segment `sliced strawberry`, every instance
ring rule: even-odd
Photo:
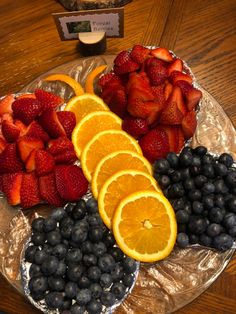
[[[144,156],[152,163],[156,160],[165,157],[169,151],[169,148],[168,137],[165,131],[156,129],[153,129],[150,131],[139,140],[139,144],[141,147]]]
[[[193,87],[192,85],[185,81],[180,81],[182,80],[178,81],[177,81],[175,85],[180,87],[181,90],[186,100],[186,104],[189,111],[195,109],[199,102],[202,97],[202,92],[199,90]]]
[[[129,93],[132,87],[133,88],[145,89],[150,89],[150,81],[145,72],[135,73],[137,72],[133,72],[129,74],[129,79],[126,85],[126,92]]]
[[[29,172],[31,173],[23,173],[23,175],[20,192],[21,205],[23,209],[29,208],[36,205],[40,203],[41,199],[40,199],[38,183],[38,180],[34,172]]]
[[[136,118],[128,116],[126,117],[125,117],[122,123],[122,129],[134,137],[137,138],[142,135],[146,134],[149,130],[149,128],[148,124],[146,120],[141,118]]]
[[[65,151],[59,154],[55,155],[54,156],[54,160],[56,164],[73,164],[77,159],[77,158],[76,154],[74,150],[65,150]]]
[[[188,139],[192,137],[193,136],[197,126],[196,113],[194,110],[193,111],[189,111],[183,119],[182,122],[182,127],[185,139]]]
[[[144,70],[147,72],[150,67],[156,66],[163,67],[167,68],[169,64],[170,63],[168,63],[164,61],[151,56],[149,57],[145,60]]]
[[[0,174],[0,192],[4,191],[3,190],[3,178],[4,174]]]
[[[143,63],[146,59],[150,52],[151,51],[147,48],[143,46],[139,45],[134,45],[130,53],[130,56],[133,61],[139,64],[143,64]]]
[[[20,129],[13,123],[6,120],[5,119],[2,123],[2,133],[7,142],[11,143],[16,141],[20,134]]]
[[[20,204],[21,200],[20,193],[21,186],[23,174],[22,172],[15,172],[17,173],[12,173],[4,174],[2,177],[2,190],[4,193],[7,199],[8,203],[12,205],[16,205]]]
[[[30,153],[25,163],[25,167],[27,172],[31,172],[35,170],[36,168],[35,160],[35,156],[37,149],[33,149]]]
[[[152,86],[152,90],[155,97],[155,103],[156,101],[159,105],[162,110],[165,106],[166,101],[165,96],[165,92],[164,94],[165,89],[165,85],[164,84],[162,85],[156,86]]]
[[[42,110],[42,108],[40,103],[38,100],[30,98],[19,98],[21,99],[16,99],[12,104],[13,115],[15,119],[17,119],[21,120],[24,124],[28,125],[34,120],[38,117]]]
[[[44,150],[40,149],[38,149],[35,154],[35,158],[36,174],[39,176],[45,175],[53,171],[54,170],[55,164],[53,156],[48,152]]]
[[[1,154],[7,145],[7,143],[5,139],[1,137],[0,138],[0,154]]]
[[[61,136],[66,136],[66,133],[63,127],[58,118],[56,111],[53,109],[46,109],[41,115],[38,120],[39,123],[43,128],[49,135],[52,138],[57,138]]]
[[[177,148],[178,148],[179,140],[179,135],[178,130],[179,126],[178,126],[160,125],[156,127],[157,130],[161,130],[166,132],[168,139],[169,146],[169,150],[172,152],[176,152]]]
[[[118,115],[119,117],[123,118],[126,111],[127,105],[127,97],[124,91],[125,90],[118,89],[120,90],[115,90],[111,93],[111,97],[109,102],[107,103],[111,111]]]
[[[110,84],[115,82],[116,83],[119,85],[122,85],[122,83],[120,79],[117,75],[114,74],[116,73],[108,73],[103,75],[99,78],[98,85],[102,88],[104,88],[108,83]]]
[[[88,186],[88,182],[84,176],[82,169],[75,165],[70,165],[64,166],[56,166],[55,170],[56,186],[59,193],[61,197],[62,198],[67,201],[73,202],[77,201],[87,192]]]
[[[25,134],[27,130],[27,126],[22,122],[20,120],[16,119],[14,122],[14,123],[20,130],[20,136],[26,135]]]
[[[178,58],[174,60],[168,67],[168,75],[170,76],[172,72],[177,71],[182,72],[183,70],[183,61],[180,59]]]
[[[44,148],[44,144],[42,140],[34,138],[27,136],[23,136],[18,139],[17,144],[18,150],[22,161],[25,162],[33,149],[40,149]]]
[[[114,60],[114,65],[119,66],[120,66],[126,62],[130,60],[130,56],[129,52],[125,50],[126,51],[121,51],[116,57]]]
[[[74,113],[70,111],[58,111],[57,114],[58,118],[64,129],[68,138],[71,138],[71,135],[74,128],[76,124],[76,118]]]
[[[138,99],[144,101],[154,101],[155,97],[152,88],[147,86],[148,87],[144,88],[139,86],[135,86],[131,88],[130,88],[128,96],[128,103],[132,103],[132,102],[137,100]]]
[[[59,138],[51,140],[48,142],[48,146],[47,151],[54,156],[58,155],[59,154],[63,153],[66,151],[74,151],[74,148],[72,142],[66,137],[59,137]]]
[[[183,131],[181,127],[178,127],[178,146],[176,150],[176,153],[179,153],[182,149],[184,146],[185,142],[184,135]]]
[[[163,60],[167,62],[171,62],[173,61],[173,57],[169,51],[165,48],[163,48],[159,47],[159,48],[152,49],[150,53],[153,56],[159,59]]]
[[[37,121],[33,121],[27,128],[26,132],[25,130],[25,135],[31,137],[38,139],[41,139],[45,144],[48,140],[49,142],[50,137],[49,136],[42,127]]]
[[[13,121],[12,113],[3,113],[1,118],[1,122],[6,121],[11,122],[9,123],[13,123],[14,119]]]
[[[170,76],[170,79],[173,84],[176,84],[176,82],[182,80],[180,81],[185,81],[189,83],[190,84],[192,84],[193,81],[192,78],[189,74],[183,73],[179,71],[173,71]]]
[[[171,83],[167,82],[166,81],[164,92],[165,96],[165,100],[167,100],[171,94],[173,90],[173,85]]]
[[[16,99],[27,98],[36,99],[36,98],[35,94],[29,93],[25,93],[27,94],[23,94],[16,96]]]
[[[11,94],[10,94],[6,96],[0,100],[0,116],[1,116],[5,113],[10,113],[11,115],[12,111],[12,104],[14,101],[15,100],[13,95]]]
[[[139,65],[135,62],[130,59],[131,60],[126,61],[126,62],[119,66],[114,65],[114,73],[118,75],[120,75],[128,73],[133,72],[139,69]]]
[[[50,108],[54,108],[55,109],[64,103],[64,100],[60,97],[50,92],[48,92],[42,89],[36,89],[35,91],[35,95],[38,101],[41,103],[42,107],[42,111],[46,110]]]
[[[55,206],[63,206],[65,202],[65,201],[62,200],[57,190],[56,185],[55,178],[55,174],[56,173],[52,172],[39,178],[39,190],[41,198],[49,204]]]
[[[15,143],[10,143],[12,144],[7,144],[5,148],[0,155],[0,174],[7,173],[12,173],[21,171],[23,169],[23,165],[17,153],[17,148]]]
[[[164,83],[168,76],[167,70],[165,66],[164,68],[162,61],[161,63],[160,60],[156,60],[155,64],[152,64],[154,65],[148,67],[147,72],[147,74],[150,80],[152,86],[156,86],[161,84]]]

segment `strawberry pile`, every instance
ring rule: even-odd
[[[196,108],[202,96],[201,90],[194,88],[192,77],[185,71],[182,60],[173,56],[167,49],[163,48],[149,49],[140,45],[135,45],[131,51],[123,51],[118,54],[114,61],[114,66],[111,72],[102,76],[99,80],[99,85],[101,88],[101,97],[111,110],[123,119],[123,129],[133,136],[138,139],[144,155],[151,163],[157,159],[165,157],[169,151],[178,153],[184,145],[185,141],[192,137],[196,128]]]
[[[26,94],[18,96],[10,95],[5,96],[0,102],[0,189],[5,195],[8,201],[12,205],[20,205],[23,209],[31,207],[43,201],[56,206],[62,206],[68,201],[72,202],[77,200],[86,193],[88,187],[88,183],[83,174],[81,169],[74,164],[77,158],[70,138],[76,122],[74,113],[67,111],[56,111],[59,106],[63,104],[63,99],[58,96],[41,89],[36,89],[34,94]]]

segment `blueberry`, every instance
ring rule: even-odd
[[[83,257],[80,249],[78,248],[71,248],[73,249],[69,249],[68,253],[67,251],[66,260],[67,264],[74,263],[78,263],[82,260],[82,256]]]
[[[115,261],[113,257],[109,254],[105,253],[107,254],[102,255],[104,256],[99,257],[98,261],[98,265],[102,272],[108,272],[108,273],[112,271],[114,269],[115,265]]]
[[[64,298],[63,300],[63,304],[60,309],[61,310],[60,313],[62,314],[66,314],[66,310],[67,310],[67,314],[71,314],[72,313],[68,310],[71,308],[72,304],[72,300],[68,298]]]
[[[134,278],[133,274],[124,274],[123,279],[122,277],[122,281],[125,286],[130,288],[133,284],[134,280]]]
[[[200,244],[207,247],[211,247],[212,245],[212,238],[208,235],[204,233],[205,234],[201,234],[199,240]]]
[[[195,150],[193,150],[194,154],[195,154],[201,157],[205,155],[207,152],[207,148],[203,146],[199,146],[193,149]]]
[[[232,166],[233,162],[234,162],[232,156],[230,154],[226,153],[222,153],[219,157],[219,159],[218,159],[220,163],[221,163],[228,167]]]
[[[223,179],[219,179],[214,182],[215,189],[215,193],[219,194],[219,193],[223,194],[227,194],[229,190],[225,183],[224,184],[224,180]]]
[[[100,268],[97,266],[92,266],[90,267],[89,267],[87,271],[87,275],[90,280],[94,282],[98,282],[100,278],[102,273]]]
[[[215,206],[220,208],[224,208],[225,204],[225,199],[223,195],[219,194],[217,194],[216,196],[215,194],[215,198],[214,200]]]
[[[37,250],[35,253],[35,255],[34,260],[36,264],[41,265],[46,259],[48,255],[45,251],[46,250]]]
[[[232,226],[229,230],[228,232],[230,236],[234,238],[235,240],[236,236],[236,226]]]
[[[32,294],[31,292],[31,297],[37,302],[43,300],[41,299],[45,299],[46,292],[38,293],[33,292]]]
[[[50,292],[46,295],[45,300],[45,301],[48,307],[51,308],[55,308],[56,310],[56,308],[60,309],[62,307],[63,303],[63,294],[59,292]]]
[[[225,180],[226,183],[229,188],[234,187],[236,187],[236,173],[235,169],[234,171],[231,170],[226,177]]]
[[[91,241],[88,240],[84,241],[81,245],[81,251],[85,254],[92,253],[93,251],[93,245]]]
[[[48,256],[44,262],[42,263],[41,268],[42,272],[47,276],[49,276],[55,273],[57,269],[59,262],[57,258],[53,256]]]
[[[91,214],[91,215],[87,217],[87,221],[90,226],[98,226],[103,224],[103,223],[99,214],[97,213],[93,214]]]
[[[124,297],[126,290],[125,286],[121,283],[119,282],[117,282],[113,284],[111,288],[111,291],[115,296],[118,300],[120,300]]]
[[[48,219],[45,219],[43,228],[45,232],[49,232],[55,230],[57,226],[57,222],[54,218],[50,217],[46,218]]]
[[[193,201],[192,206],[193,213],[199,215],[204,211],[204,207],[203,204],[199,201]]]
[[[113,281],[111,274],[105,273],[103,273],[100,278],[100,285],[105,288],[109,288],[111,285]]]
[[[111,272],[111,276],[114,282],[121,280],[124,274],[124,272],[123,268],[120,264],[116,264],[114,268]]]
[[[95,227],[89,230],[89,239],[93,242],[100,242],[98,241],[102,240],[103,236],[103,231],[102,227],[97,227],[99,226]]]
[[[195,176],[200,175],[201,171],[201,166],[199,165],[191,165],[190,168],[190,172],[192,176]]]
[[[210,223],[212,224],[209,224],[206,230],[208,236],[209,236],[213,238],[217,236],[221,233],[221,229],[222,230],[220,225],[215,223]]]
[[[101,301],[103,305],[107,306],[111,306],[116,302],[116,298],[115,297],[111,292],[107,291],[103,291],[101,295]]]
[[[176,213],[176,219],[178,223],[184,224],[188,222],[189,220],[189,213],[187,211],[183,210],[178,210]]]
[[[93,254],[85,254],[83,257],[83,262],[86,267],[93,266],[95,266],[97,263],[97,257]]]
[[[91,282],[90,280],[87,276],[83,275],[79,278],[79,279],[77,283],[78,283],[79,288],[83,289],[84,288],[89,288],[90,284],[91,286]]]
[[[87,217],[86,217],[81,220],[77,220],[74,225],[75,228],[82,228],[87,230],[89,229],[89,225],[87,219]]]
[[[113,247],[114,243],[115,245],[115,240],[113,235],[112,235],[110,231],[108,232],[106,232],[103,236],[103,241],[107,248]]]
[[[74,224],[74,222],[72,218],[70,217],[65,217],[60,221],[59,226],[60,227],[58,228],[63,229],[69,226],[73,226]]]
[[[205,164],[210,164],[214,161],[214,157],[213,156],[209,154],[205,154],[202,158],[202,163]]]
[[[35,254],[37,250],[37,247],[33,245],[30,246],[29,245],[25,251],[25,257],[26,261],[27,261],[31,263],[35,262],[34,261]]]
[[[197,235],[193,234],[189,234],[189,241],[191,244],[195,244],[199,243],[199,237]]]
[[[212,223],[221,223],[223,219],[225,214],[225,210],[221,208],[218,207],[214,207],[210,209],[208,216],[209,218]]]
[[[67,213],[67,214],[71,215],[72,212],[74,207],[75,207],[75,204],[71,203],[67,203],[64,208]]]
[[[185,195],[185,191],[183,186],[182,183],[174,183],[170,188],[168,192],[170,198],[176,198],[181,197]]]
[[[188,202],[185,202],[183,209],[186,211],[190,214],[192,213],[192,206],[190,201],[186,201]]]
[[[207,227],[207,224],[205,219],[200,217],[201,216],[193,216],[190,220],[188,227],[191,233],[197,234],[201,234],[204,233]]]
[[[236,226],[236,214],[232,213],[228,212],[230,213],[227,213],[224,217],[223,221],[223,225],[228,229],[233,228],[231,227]]]
[[[86,307],[83,305],[79,305],[78,303],[74,303],[71,307],[70,309],[70,313],[67,314],[82,314],[86,313]]]
[[[195,166],[201,166],[201,158],[199,156],[195,155],[193,155],[193,160],[192,165]]]
[[[53,249],[54,248],[47,243],[45,243],[42,247],[45,252],[49,255],[52,255]]]
[[[76,283],[74,282],[69,281],[69,282],[66,283],[65,288],[65,294],[68,298],[72,299],[75,298],[76,294],[77,296],[78,291],[78,287]]]
[[[71,237],[72,241],[76,242],[74,243],[79,243],[79,244],[87,240],[88,232],[86,228],[77,226],[75,226],[72,228]]]
[[[219,234],[221,235],[216,236],[213,240],[213,245],[217,250],[221,251],[225,251],[231,248],[233,244],[233,240],[231,236],[227,234],[223,233]]]
[[[66,256],[67,252],[67,246],[65,244],[61,243],[60,243],[56,245],[53,249],[52,255],[56,256],[59,260],[63,259]]]
[[[166,157],[167,160],[172,168],[177,169],[179,164],[179,158],[176,153],[172,152],[169,152]]]
[[[92,283],[90,286],[90,290],[93,298],[96,299],[100,297],[103,290],[101,286],[99,285],[101,284],[96,283]]]
[[[101,241],[97,243],[94,243],[93,248],[93,254],[98,257],[104,255],[106,253],[107,249],[106,245],[102,242]]]
[[[155,160],[154,167],[154,172],[161,174],[166,174],[169,169],[170,169],[170,165],[167,159],[160,159],[156,161]]]
[[[204,164],[202,167],[202,171],[207,178],[213,179],[215,176],[215,172],[214,167],[210,164]]]
[[[159,185],[163,188],[166,188],[170,185],[171,181],[168,175],[161,175],[158,181]]]
[[[55,208],[52,212],[50,216],[58,222],[60,222],[63,218],[67,216],[67,214],[64,208],[60,207],[59,208]]]
[[[70,264],[69,266],[68,264],[67,275],[67,276],[70,281],[77,282],[82,275],[83,271],[84,271],[84,267],[82,265],[78,264]]]
[[[86,204],[84,200],[80,200],[73,209],[72,214],[73,219],[76,220],[80,220],[84,218],[86,214],[87,210],[86,208]]]
[[[29,288],[31,293],[43,293],[47,290],[48,290],[47,278],[41,275],[33,277],[29,281]]]
[[[87,310],[89,314],[100,314],[102,311],[102,305],[100,301],[98,300],[91,300],[87,305]]]
[[[124,254],[121,250],[121,249],[117,247],[114,247],[109,250],[109,254],[112,255],[112,256],[115,260],[117,262],[121,261],[123,259],[124,255]]]
[[[232,196],[227,202],[227,208],[233,212],[236,213],[236,196]]]
[[[183,168],[185,169],[181,169],[182,176],[182,180],[184,180],[191,177],[189,168]]]
[[[171,178],[172,182],[177,182],[181,181],[182,177],[182,172],[180,170],[176,170],[171,174]]]
[[[71,236],[72,231],[73,227],[72,225],[66,225],[68,226],[63,226],[61,229],[61,234],[64,239],[69,239]]]
[[[183,185],[186,191],[187,190],[193,190],[195,187],[195,183],[193,179],[191,178],[187,178],[183,183]]]
[[[213,195],[206,195],[202,197],[202,201],[204,208],[209,209],[213,208],[214,206],[214,199]]]
[[[46,237],[45,233],[39,232],[34,232],[31,237],[31,242],[37,246],[43,245],[45,243]]]
[[[214,168],[216,175],[221,176],[219,177],[223,177],[227,175],[228,171],[227,167],[222,163],[219,162],[214,164]]]
[[[205,183],[208,181],[207,177],[201,174],[197,175],[194,179],[194,182],[196,186],[196,187],[201,188],[204,184]]]
[[[136,264],[135,260],[127,256],[128,257],[125,257],[122,263],[124,270],[127,273],[133,273],[136,269]]]
[[[177,238],[177,245],[182,248],[184,248],[188,246],[189,244],[189,238],[187,234],[182,232],[180,233],[178,233]]]
[[[93,198],[92,198],[88,200],[86,204],[88,212],[92,214],[93,213],[97,213],[98,211],[98,206],[97,201]]]
[[[201,190],[204,195],[206,195],[211,194],[215,192],[215,185],[213,183],[209,182],[206,183],[205,182]]]
[[[182,150],[182,151],[179,156],[179,161],[181,165],[182,166],[187,167],[191,165],[193,161],[193,156],[191,152],[186,150]]]
[[[32,230],[35,232],[43,232],[44,220],[44,218],[43,217],[39,217],[35,219],[34,219],[32,223]]]
[[[59,291],[64,291],[65,286],[65,282],[63,278],[59,277],[56,277],[52,276],[48,278],[48,285],[51,290],[61,292]]]
[[[63,262],[65,261],[59,261],[57,269],[55,273],[53,274],[56,276],[64,276],[66,272],[66,267],[67,267],[65,263]]]
[[[91,291],[88,289],[82,289],[77,293],[76,300],[78,303],[79,304],[84,305],[90,302],[91,300]]]
[[[189,200],[194,201],[200,201],[202,196],[202,195],[201,191],[197,189],[194,189],[188,192],[188,196]]]
[[[31,264],[29,271],[29,273],[30,277],[34,277],[37,276],[42,275],[40,266],[36,264]]]

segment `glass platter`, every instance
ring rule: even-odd
[[[136,284],[132,292],[120,306],[116,309],[114,313],[171,313],[191,302],[209,287],[225,268],[233,255],[234,249],[221,253],[199,246],[182,249],[175,248],[172,253],[166,260],[153,264],[142,264],[140,270]],[[23,212],[19,207],[10,207],[2,194],[0,194],[0,271],[5,276],[9,283],[21,293],[23,293],[20,275],[20,263],[23,246],[30,233],[30,221],[39,214],[46,215],[50,208],[45,205],[36,206],[32,209]],[[230,152],[236,160],[236,132],[230,120],[215,99],[195,82],[194,84],[202,91],[203,95],[198,114],[198,127],[190,146],[205,145],[213,153],[219,154],[225,151]],[[46,90],[54,92],[62,97],[67,101],[73,94],[71,88],[60,82],[46,82],[41,79],[52,73],[63,73],[68,74],[83,84],[88,73],[98,65],[107,64],[107,72],[111,69],[114,57],[110,55],[79,59],[59,66],[42,75],[27,85],[21,92],[32,92],[35,88],[42,87]]]

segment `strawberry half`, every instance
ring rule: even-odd
[[[21,171],[23,169],[23,165],[19,158],[18,154],[17,153],[17,148],[15,143],[10,143],[12,144],[7,144],[5,148],[1,154],[0,155],[0,174],[7,173],[12,173]]]
[[[48,146],[47,151],[54,156],[58,155],[65,152],[66,151],[74,151],[74,148],[72,142],[66,137],[59,137],[59,138],[51,140],[48,142]]]
[[[143,64],[150,52],[151,51],[147,48],[143,46],[139,45],[134,45],[130,53],[130,56],[133,61],[139,64]]]
[[[1,116],[5,113],[10,113],[11,115],[12,111],[12,104],[14,101],[15,100],[13,95],[11,94],[10,94],[6,96],[0,100],[0,116]]]
[[[147,68],[147,74],[150,80],[152,86],[156,86],[161,84],[164,83],[168,76],[168,73],[166,68],[160,60],[156,60],[156,61],[152,63],[152,65]]]
[[[116,83],[119,85],[122,85],[122,83],[120,79],[117,75],[114,74],[116,73],[108,73],[103,75],[99,78],[98,85],[102,88],[104,88],[107,84]]]
[[[116,57],[114,60],[114,65],[119,66],[120,66],[126,62],[130,60],[130,56],[129,52],[125,50],[126,51],[121,51]]]
[[[37,149],[35,155],[35,162],[36,174],[39,176],[45,175],[53,171],[55,166],[55,164],[53,156],[48,152],[44,150],[40,149]]]
[[[84,176],[82,169],[75,165],[70,165],[64,166],[66,165],[56,166],[55,171],[56,186],[60,196],[66,201],[73,202],[77,201],[87,192],[88,186],[88,182]]]
[[[126,111],[127,105],[127,97],[124,91],[125,90],[119,89],[115,90],[113,90],[110,94],[110,99],[107,103],[111,111],[118,115],[119,117],[123,118]]]
[[[20,129],[13,123],[6,120],[5,119],[2,123],[2,133],[7,142],[11,143],[16,141],[20,134]]]
[[[182,72],[183,70],[183,61],[180,59],[178,58],[174,60],[168,67],[167,72],[168,70],[168,75],[170,76],[172,72],[177,71]]]
[[[128,116],[129,117],[125,117],[122,123],[122,129],[134,137],[137,138],[142,135],[146,134],[149,130],[149,128],[148,124],[146,120],[141,118],[136,118]]]
[[[181,81],[177,81],[175,85],[180,87],[186,101],[186,105],[189,111],[195,109],[202,97],[202,92],[199,90],[193,87],[192,85],[185,81],[179,80]]]
[[[150,81],[146,73],[145,72],[135,73],[137,72],[133,72],[129,74],[129,79],[126,85],[125,91],[129,94],[130,91],[132,87],[145,90],[147,89],[150,89]]]
[[[7,199],[8,203],[12,205],[16,205],[20,204],[21,200],[20,193],[21,186],[23,174],[22,172],[18,172],[14,173],[4,174],[2,177],[2,190],[4,193]]]
[[[167,62],[171,62],[173,61],[173,57],[169,51],[165,48],[160,47],[158,48],[152,49],[150,53],[153,56],[157,58]]]
[[[41,198],[49,204],[55,206],[63,206],[65,202],[65,201],[62,200],[58,192],[56,187],[55,174],[56,173],[52,172],[39,178],[39,191]]]
[[[43,128],[49,135],[52,138],[57,138],[61,136],[66,136],[66,133],[63,127],[58,118],[57,113],[54,109],[51,109],[49,108],[42,113],[38,120],[39,123]]]
[[[56,109],[58,107],[64,103],[64,100],[60,97],[50,92],[48,92],[42,89],[36,89],[34,93],[35,93],[36,99],[41,103],[42,107],[42,111],[44,111],[50,108]]]
[[[71,135],[74,128],[76,124],[76,118],[74,113],[70,111],[58,111],[57,114],[58,118],[64,129],[68,138],[71,138]]]
[[[196,113],[195,111],[189,111],[183,119],[182,122],[182,127],[185,139],[189,139],[190,138],[193,136],[197,126]]]
[[[42,140],[26,136],[25,136],[18,138],[17,144],[18,150],[22,161],[25,162],[33,149],[40,149],[44,148],[44,144],[42,141]]]
[[[35,160],[35,156],[37,149],[33,149],[30,153],[25,163],[25,167],[27,172],[30,172],[35,170],[36,168]]]
[[[38,183],[38,180],[34,172],[30,172],[32,173],[23,173],[23,175],[20,192],[21,204],[22,208],[24,209],[29,208],[36,205],[40,203],[41,199],[40,199]]]
[[[1,154],[7,145],[7,143],[5,139],[1,137],[0,138],[0,154]]]
[[[192,78],[189,74],[183,73],[179,71],[173,71],[170,76],[170,79],[173,84],[176,84],[176,82],[182,80],[180,81],[185,81],[189,83],[190,84],[192,84],[193,81]]]
[[[20,136],[26,135],[25,134],[27,130],[27,126],[21,121],[17,119],[15,119],[14,123],[20,130]]]
[[[39,116],[42,110],[41,104],[38,100],[30,98],[19,98],[21,99],[16,99],[12,104],[13,115],[14,119],[17,119],[21,120],[24,124],[28,125]]]
[[[160,125],[156,127],[156,130],[161,130],[165,132],[167,134],[169,146],[169,150],[172,152],[176,152],[178,148],[179,137],[179,133],[178,132],[179,126],[178,126]]]
[[[38,139],[42,140],[44,143],[48,142],[50,138],[49,136],[42,127],[37,121],[33,121],[28,127],[24,134],[27,136]]]
[[[77,158],[76,154],[74,150],[65,150],[65,151],[60,153],[56,155],[54,155],[54,160],[56,164],[73,164],[77,159]]]

